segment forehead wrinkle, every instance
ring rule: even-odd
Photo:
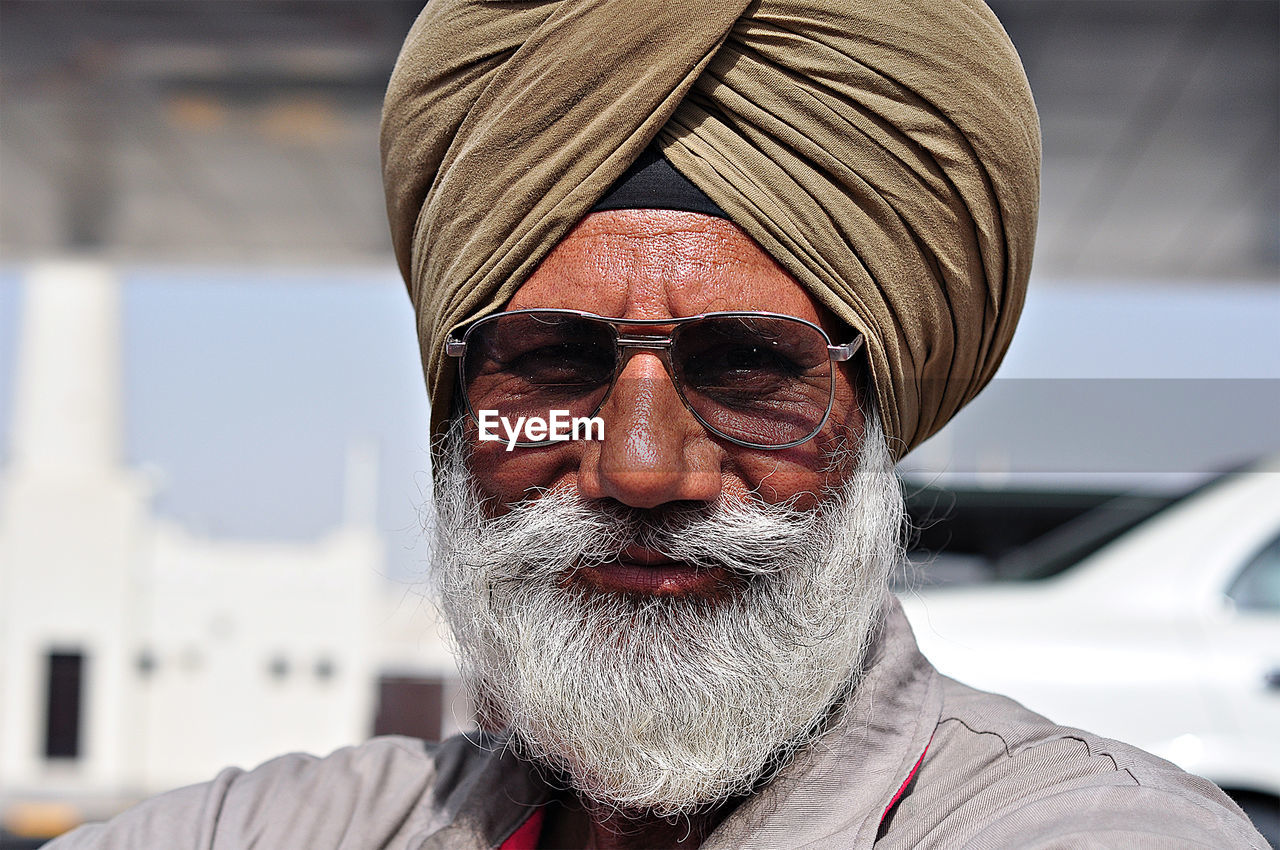
[[[559,243],[509,303],[507,308],[552,307],[579,309],[607,316],[638,319],[662,319],[716,311],[761,310],[819,319],[812,297],[747,234],[729,221],[692,213],[662,210],[622,210],[591,214]]]
[[[702,228],[669,226],[638,233],[599,232],[578,235],[572,252],[584,251],[588,265],[603,273],[594,282],[617,283],[626,293],[626,317],[653,318],[748,307],[745,278],[750,273],[784,274],[774,261],[745,237],[737,239],[731,234]]]

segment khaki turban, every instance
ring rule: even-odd
[[[415,308],[436,434],[448,418],[456,368],[442,350],[448,331],[501,307],[650,141],[821,302],[866,337],[870,367],[890,446],[898,459],[939,429],[990,380],[1010,342],[1023,300],[1032,257],[1039,189],[1039,126],[1020,59],[997,20],[980,0],[529,0],[431,0],[409,33],[390,83],[381,124],[384,180],[395,251]]]

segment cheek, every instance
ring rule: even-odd
[[[575,447],[571,443],[557,444],[536,448],[517,448],[508,452],[504,442],[478,441],[474,423],[470,423],[467,430],[468,440],[471,449],[469,467],[482,496],[487,497],[495,504],[495,513],[505,513],[504,506],[524,500],[541,488],[550,488],[563,479],[576,465],[574,458]]]
[[[732,466],[736,475],[742,479],[748,489],[758,492],[763,499],[773,504],[795,499],[796,508],[807,509],[813,507],[826,494],[841,486],[852,471],[852,458],[838,464],[835,458],[859,447],[864,433],[864,421],[855,404],[845,409],[845,414],[837,416],[836,408],[827,424],[813,440],[790,449],[775,451],[758,451],[742,449],[730,453]]]
[[[756,492],[764,501],[775,504],[794,499],[796,508],[805,509],[813,507],[835,482],[832,475],[826,471],[828,457],[815,446],[816,440],[803,446],[776,452],[752,452],[740,455],[734,459],[737,475],[743,482],[747,490]]]

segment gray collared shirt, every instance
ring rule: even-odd
[[[939,674],[921,654],[897,602],[892,600],[869,651],[867,672],[838,723],[723,821],[703,845],[706,850],[857,848],[1266,848],[1266,844],[1239,809],[1216,786],[1136,748],[1053,723],[1006,698],[977,691]],[[84,826],[46,846],[50,850],[437,850],[493,850],[552,797],[535,770],[490,741],[458,736],[436,746],[401,737],[380,738],[321,757],[285,755],[248,772],[229,767],[211,782],[184,788],[147,800],[105,824]]]

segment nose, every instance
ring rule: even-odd
[[[579,490],[585,498],[611,498],[630,506],[647,509],[676,501],[714,501],[721,491],[720,449],[683,404],[658,355],[642,351],[632,354],[599,415],[604,421],[604,440],[586,443],[579,469]]]

